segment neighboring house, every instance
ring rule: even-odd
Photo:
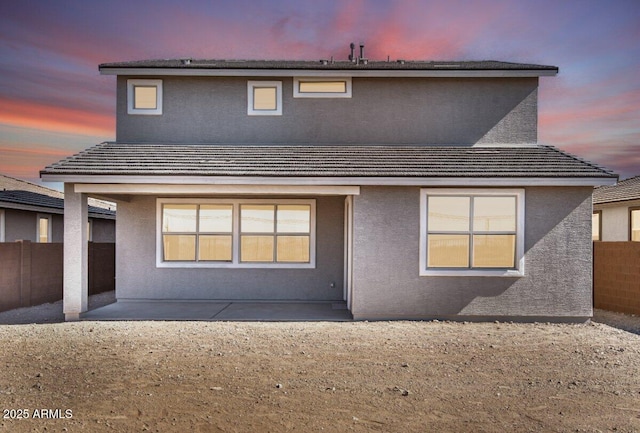
[[[583,321],[592,316],[591,271],[591,197],[594,186],[615,184],[617,175],[537,141],[538,77],[557,75],[558,67],[489,61],[471,62],[368,61],[361,56],[351,61],[280,61],[158,60],[101,64],[101,74],[117,76],[117,141],[99,144],[42,170],[42,180],[65,182],[65,316],[76,321],[87,308],[83,214],[87,197],[94,194],[117,202],[117,300],[345,301],[355,319],[418,319],[427,318]]]
[[[593,194],[593,226],[592,237],[594,241],[640,241],[640,175],[619,182],[615,185],[596,187]]]
[[[32,242],[49,243],[63,243],[64,231],[63,222],[64,196],[62,192],[51,189],[22,180],[0,175],[0,242],[14,242],[18,240],[28,240]],[[91,199],[89,208],[86,228],[89,241],[102,242],[115,242],[115,205],[107,202]]]

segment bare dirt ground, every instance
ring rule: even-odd
[[[104,322],[48,323],[41,310],[38,324],[0,325],[0,431],[17,432],[143,432],[281,432],[285,431],[322,432],[640,432],[640,318],[597,311],[596,320],[622,327],[631,332],[600,323],[579,325],[486,323],[410,322],[298,323],[180,322]],[[9,313],[17,312],[0,313],[0,322],[7,323]],[[27,312],[21,313],[22,321],[29,321]]]

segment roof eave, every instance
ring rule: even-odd
[[[44,182],[54,182],[100,184],[114,184],[217,185],[332,185],[359,186],[591,186],[591,187],[616,184],[616,178],[608,176],[568,176],[546,177],[478,177],[468,176],[446,177],[410,177],[392,176],[386,177],[368,176],[339,176],[333,177],[311,176],[304,177],[284,176],[220,176],[156,175],[103,175],[50,173],[42,172],[41,177]]]
[[[325,76],[338,77],[372,77],[376,78],[425,77],[474,77],[487,78],[556,76],[559,69],[496,69],[480,70],[476,69],[434,70],[385,70],[365,69],[361,70],[351,69],[332,69],[326,70],[310,69],[235,69],[148,67],[111,67],[105,66],[99,68],[101,75],[149,76],[178,76],[251,77],[294,77],[298,76],[311,77],[321,77]]]

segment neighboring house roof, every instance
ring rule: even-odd
[[[527,75],[529,76],[554,75],[558,74],[558,66],[553,66],[506,62],[489,60],[477,61],[411,61],[407,60],[383,61],[360,60],[356,62],[324,60],[316,61],[258,60],[190,59],[166,59],[162,60],[142,60],[99,64],[99,70],[104,74],[155,74],[159,73],[193,75],[207,74],[218,75],[236,75],[259,74],[263,71],[279,71],[279,75],[287,75],[286,70],[301,76],[301,71],[327,72],[346,71],[351,75],[376,76],[401,76],[405,75],[436,76],[474,75],[517,76]]]
[[[602,186],[595,189],[593,195],[593,203],[597,204],[635,200],[640,200],[640,176],[636,176],[619,182],[615,185],[607,186]]]
[[[381,145],[290,145],[150,144],[105,142],[47,167],[40,173],[51,180],[76,175],[103,176],[212,176],[274,177],[393,178],[485,178],[489,177],[510,178],[572,178],[615,179],[615,174],[550,146],[538,145],[502,146],[483,146]]]
[[[64,193],[22,180],[3,175],[0,175],[0,207],[4,207],[47,212],[63,213],[64,207]],[[90,198],[89,199],[88,213],[93,217],[113,219],[116,215],[115,204]]]

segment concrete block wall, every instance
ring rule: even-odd
[[[594,242],[594,307],[599,309],[630,314],[640,315],[640,242]]]

